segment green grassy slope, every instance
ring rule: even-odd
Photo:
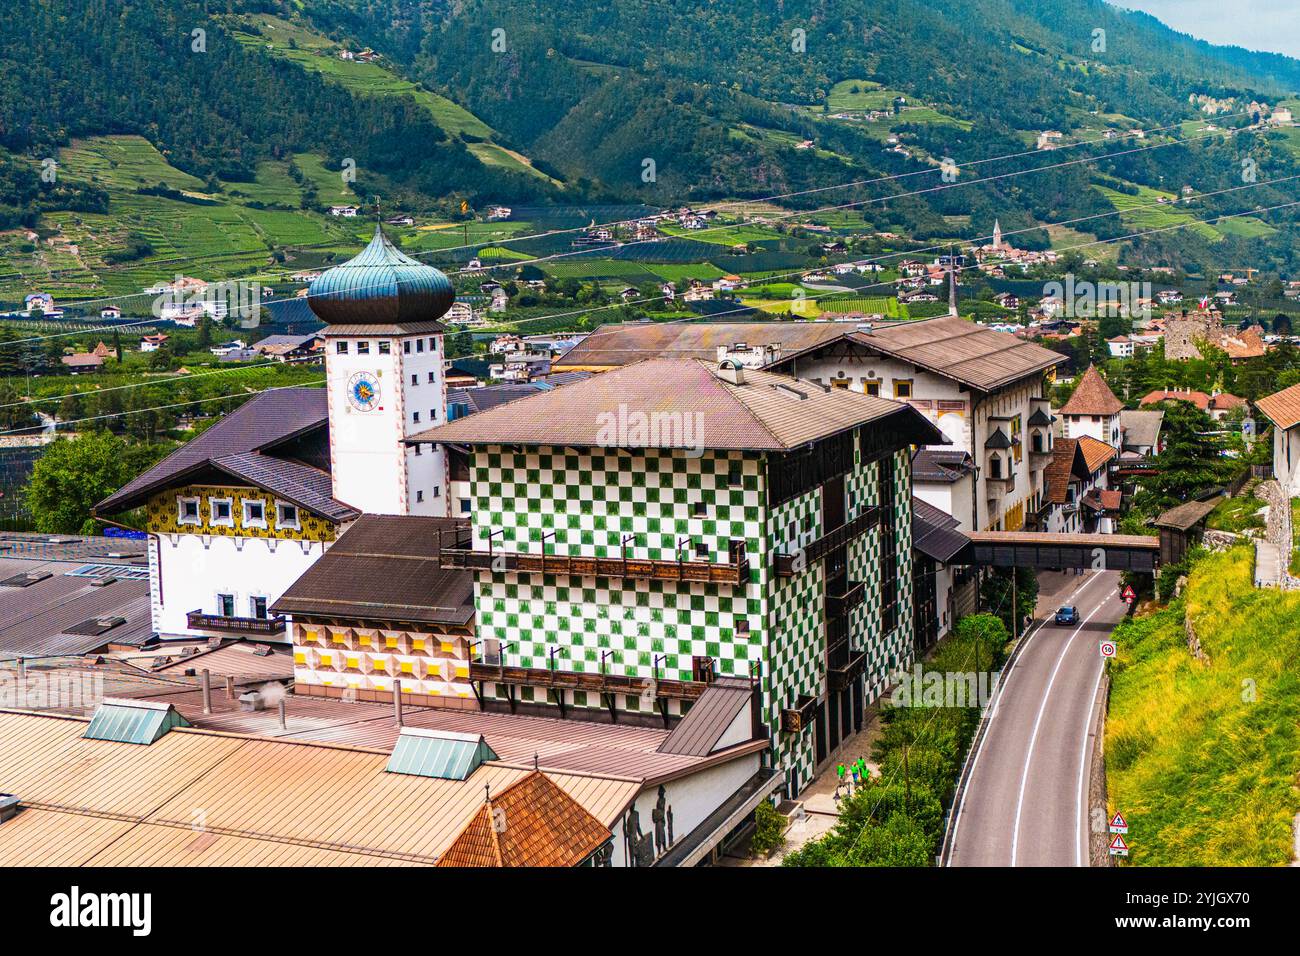
[[[1110,811],[1121,809],[1129,821],[1130,864],[1155,866],[1283,865],[1292,859],[1292,819],[1300,808],[1300,610],[1300,594],[1253,589],[1251,550],[1239,548],[1227,553],[1210,555],[1195,564],[1185,596],[1162,611],[1122,624],[1116,632],[1120,659],[1114,671],[1105,745]],[[1188,651],[1184,629],[1185,611],[1208,657],[1203,663]]]

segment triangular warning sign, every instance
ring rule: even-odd
[[[1122,592],[1122,598],[1126,601],[1132,601],[1135,597],[1135,592],[1131,586],[1125,586]]]
[[[1116,834],[1109,846],[1110,852],[1117,855],[1127,855],[1128,851],[1128,847],[1124,839],[1122,834]]]
[[[1126,833],[1128,829],[1128,825],[1124,816],[1118,810],[1111,820],[1109,825],[1111,832],[1120,833]]]

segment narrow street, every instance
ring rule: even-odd
[[[1118,593],[1119,572],[1099,572],[1082,577],[1054,574],[1043,575],[1038,618],[1064,604],[1076,605],[1080,618],[1077,624],[1057,627],[1052,616],[1031,631],[1010,668],[1004,671],[985,735],[974,757],[970,777],[956,807],[948,866],[1085,866],[1088,862],[1088,776],[1097,717],[1097,699],[1103,667],[1098,645],[1123,617],[1127,607]]]

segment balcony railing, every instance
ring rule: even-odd
[[[837,647],[831,649],[828,655],[828,685],[832,692],[840,691],[851,685],[852,682],[865,671],[866,652],[862,650],[851,650],[846,641]]]
[[[849,585],[843,594],[827,593],[827,613],[829,617],[841,617],[864,600],[865,592],[865,582],[856,582]]]
[[[475,661],[470,664],[470,676],[472,680],[527,686],[640,696],[650,694],[656,697],[690,700],[698,699],[708,687],[707,682],[674,680],[590,672],[576,672],[543,668],[529,668]]]
[[[269,635],[282,633],[286,626],[286,619],[282,616],[272,616],[263,618],[230,616],[209,614],[196,610],[187,613],[187,623],[190,628],[201,630],[212,630],[248,634]]]
[[[739,586],[749,582],[750,564],[742,541],[732,541],[726,562],[687,559],[669,560],[628,557],[605,557],[513,552],[490,548],[485,550],[466,547],[441,547],[440,566],[445,569],[461,569],[506,572],[531,572],[590,577],[611,577],[674,581],[691,581]]]
[[[826,557],[828,553],[848,543],[880,523],[880,507],[872,506],[867,508],[855,519],[825,534],[800,552],[776,555],[776,574],[785,577],[792,576],[800,570]]]

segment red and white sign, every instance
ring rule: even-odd
[[[1121,812],[1117,811],[1109,824],[1110,833],[1123,834],[1128,832],[1128,824]]]
[[[1135,593],[1132,587],[1126,584],[1121,593],[1122,598],[1125,602],[1132,603],[1135,599]]]
[[[1103,659],[1110,659],[1115,657],[1117,652],[1117,646],[1113,640],[1102,640],[1100,643],[1100,654]]]
[[[1113,856],[1128,856],[1128,846],[1121,834],[1116,834],[1109,846],[1109,853]]]

